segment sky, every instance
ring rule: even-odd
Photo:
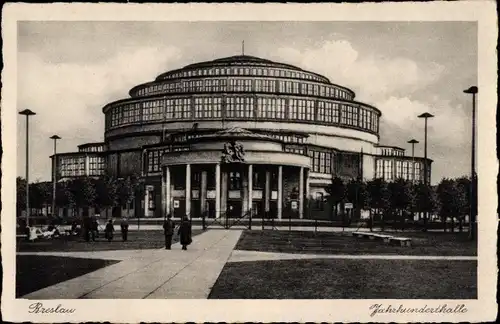
[[[432,168],[432,183],[437,183],[444,177],[459,177],[470,173],[471,127],[471,98],[463,93],[464,89],[477,84],[477,24],[473,22],[70,22],[32,22],[18,22],[18,63],[17,110],[29,108],[37,113],[30,121],[30,180],[50,180],[51,174],[50,156],[53,152],[53,141],[48,138],[55,133],[63,138],[57,142],[57,152],[77,151],[77,145],[89,142],[103,141],[104,129],[103,106],[112,101],[128,97],[128,91],[135,85],[152,80],[161,73],[193,63],[241,54],[241,41],[245,41],[245,54],[294,65],[327,76],[331,82],[345,86],[355,91],[357,100],[373,105],[381,110],[380,143],[404,147],[411,156],[411,148],[407,141],[414,138],[421,142],[415,148],[415,156],[423,156],[424,122],[415,116],[427,111],[435,115],[428,123],[428,157],[434,160]],[[17,175],[25,177],[25,116],[17,116]]]

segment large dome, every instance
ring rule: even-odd
[[[145,96],[181,92],[185,90],[184,82],[198,82],[200,91],[202,88],[209,89],[214,84],[224,83],[221,78],[225,79],[230,78],[239,79],[243,82],[257,79],[280,80],[288,80],[288,82],[297,82],[306,83],[311,86],[311,90],[307,90],[308,94],[313,94],[313,88],[325,88],[325,94],[341,99],[354,100],[355,94],[353,91],[345,87],[331,83],[329,79],[316,73],[304,70],[298,67],[288,64],[276,62],[269,60],[247,55],[239,55],[219,59],[191,64],[179,69],[172,70],[159,75],[153,81],[138,85],[132,88],[129,92],[130,97],[141,97]],[[299,94],[299,89],[297,88],[294,93]],[[290,89],[290,91],[293,95],[294,90]]]
[[[273,67],[307,73],[309,77],[321,82],[330,83],[329,79],[316,73],[310,72],[289,64],[281,63],[257,57],[245,55],[238,55],[234,56],[221,58],[210,61],[201,62],[188,65],[180,69],[169,71],[160,75],[156,79],[156,81],[167,79],[173,75],[183,71],[196,70],[214,67],[226,67],[230,66],[241,67]],[[305,74],[303,74],[305,78],[307,78]]]

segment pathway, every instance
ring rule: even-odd
[[[215,230],[217,231],[208,231],[196,236],[194,242],[189,246],[188,251],[181,251],[179,243],[173,244],[172,250],[159,249],[136,251],[125,251],[79,252],[78,257],[88,257],[93,254],[107,259],[111,253],[119,254],[123,261],[87,274],[34,292],[21,297],[31,299],[76,299],[80,298],[127,299],[155,298],[162,299],[175,298],[206,299],[210,291],[241,235],[241,231]]]
[[[402,255],[347,255],[315,254],[282,253],[272,252],[251,251],[239,250],[234,250],[231,254],[231,256],[228,262],[268,261],[281,260],[308,259],[354,259],[358,260],[363,259],[397,260],[450,260],[473,261],[477,260],[477,256],[424,256]]]

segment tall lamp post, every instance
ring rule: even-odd
[[[57,170],[57,155],[56,157],[57,151],[57,140],[62,139],[58,135],[54,135],[50,137],[54,142],[54,146],[53,165],[52,173],[53,175],[52,179],[53,183],[52,207],[51,212],[52,212],[52,216],[56,215],[55,211],[56,205],[56,196]]]
[[[415,144],[417,144],[420,142],[415,139],[412,139],[407,142],[408,143],[412,145],[412,175],[411,179],[413,184],[415,180],[415,167],[414,152]]]
[[[28,109],[26,109],[18,113],[22,115],[26,116],[26,168],[25,172],[26,180],[26,226],[29,226],[29,218],[30,214],[29,201],[29,117],[35,115],[36,115],[36,113]]]
[[[420,118],[424,118],[425,123],[424,138],[424,183],[427,187],[429,181],[428,180],[428,176],[427,155],[427,131],[428,119],[433,117],[435,116],[427,112],[424,113],[418,116]],[[426,211],[425,210],[424,217],[424,231],[428,231],[427,230],[428,212]]]
[[[472,132],[471,155],[471,175],[470,196],[471,194],[470,203],[469,231],[469,239],[473,240],[476,236],[476,205],[476,194],[477,194],[475,186],[476,186],[475,160],[475,136],[476,102],[476,95],[478,92],[478,86],[472,86],[462,92],[468,94],[472,94]]]

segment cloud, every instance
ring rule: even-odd
[[[443,66],[432,62],[428,63],[420,63],[404,57],[379,57],[371,54],[363,56],[346,40],[331,40],[323,43],[318,47],[302,51],[287,47],[279,48],[276,52],[275,57],[289,62],[329,77],[332,82],[349,87],[356,91],[360,99],[371,103],[394,93],[409,93],[428,86],[438,80],[444,70]]]
[[[376,103],[376,106],[383,107],[383,116],[381,120],[381,131],[388,130],[392,133],[396,132],[408,139],[412,137],[423,137],[424,121],[416,117],[424,112],[428,112],[436,116],[428,120],[428,137],[436,141],[443,143],[451,147],[455,147],[469,140],[470,136],[470,132],[468,118],[462,105],[452,105],[450,101],[441,99],[437,97],[430,98],[428,102],[413,100],[407,97],[400,98],[391,96],[386,100]]]
[[[60,141],[61,151],[74,151],[78,145],[86,141],[101,141],[104,131],[104,116],[101,108],[111,101],[128,97],[129,88],[142,82],[150,81],[160,73],[171,69],[181,56],[181,51],[174,47],[145,47],[127,51],[122,51],[107,60],[92,64],[84,63],[61,63],[55,64],[43,61],[39,56],[31,53],[19,53],[18,58],[18,110],[29,108],[38,114],[30,120],[31,148],[30,156],[38,157],[30,166],[35,178],[50,178],[50,161],[47,157],[53,152],[52,143],[47,138],[56,133],[64,139]],[[18,145],[24,143],[24,120],[18,124]],[[18,168],[24,167],[24,149],[18,147]]]

